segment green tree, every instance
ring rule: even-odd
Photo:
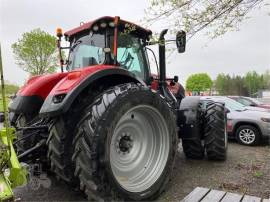
[[[215,85],[216,89],[219,93],[221,95],[232,95],[234,90],[235,86],[233,86],[234,81],[234,77],[233,79],[229,74],[226,75],[222,73],[218,75],[216,80],[215,81]]]
[[[200,93],[201,91],[205,91],[208,90],[212,87],[213,83],[210,77],[207,73],[197,73],[199,74],[194,74],[188,77],[187,81],[186,82],[186,89],[190,91]]]
[[[207,29],[206,34],[213,38],[217,37],[224,34],[228,31],[238,30],[240,22],[247,19],[247,14],[252,10],[261,6],[268,6],[267,0],[212,0],[200,0],[202,1],[194,0],[151,0],[151,3],[146,12],[145,22],[149,25],[156,23],[156,22],[164,24],[169,27],[175,31],[178,31],[179,27],[183,28],[188,34],[189,38],[193,36],[197,33],[203,30]]]
[[[267,85],[269,85],[270,83],[270,75],[268,71],[267,71],[263,74],[259,74],[255,71],[250,71],[252,72],[247,72],[245,76],[243,77],[236,75],[230,76],[229,74],[225,75],[226,74],[220,74],[218,75],[216,80],[215,81],[215,86],[220,95],[235,95],[252,96],[256,94],[260,89],[267,89]]]
[[[263,88],[266,89],[270,89],[270,70],[267,70],[263,75]]]
[[[233,82],[231,84],[233,90],[232,91],[231,95],[239,95],[246,96],[247,94],[247,90],[244,84],[244,78],[238,75],[233,77]]]
[[[215,87],[219,94],[221,95],[225,95],[227,83],[227,79],[226,75],[222,73],[223,74],[219,74],[216,79],[215,82]]]
[[[249,94],[249,96],[252,96],[257,93],[258,90],[263,88],[263,75],[259,75],[256,71],[250,71],[252,72],[248,72],[245,76],[244,82]]]
[[[37,75],[54,72],[56,69],[58,59],[57,55],[56,42],[56,38],[48,33],[39,29],[34,29],[33,31],[27,32],[23,34],[21,39],[19,39],[17,43],[12,44],[12,47],[16,62],[24,71],[28,72],[32,75]]]

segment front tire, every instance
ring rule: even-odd
[[[79,122],[77,135],[74,140],[75,150],[73,157],[76,166],[75,175],[80,179],[80,187],[87,195],[89,200],[117,200],[121,199],[126,200],[152,200],[158,197],[165,188],[169,180],[174,163],[177,146],[177,137],[175,119],[173,112],[163,98],[158,94],[153,92],[147,88],[138,86],[134,84],[124,84],[113,88],[105,92],[91,105],[85,109],[85,115]]]
[[[225,108],[223,103],[213,102],[209,101],[206,105],[205,117],[204,122],[204,133],[205,147],[208,159],[213,160],[224,160],[226,159],[227,151],[227,144],[228,140],[227,133],[226,129],[227,125],[226,117]]]

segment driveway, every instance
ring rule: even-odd
[[[268,145],[252,147],[243,146],[230,141],[227,160],[224,162],[216,162],[205,160],[187,160],[184,155],[180,146],[172,179],[169,185],[167,191],[162,195],[158,201],[179,201],[196,187],[200,186],[240,193],[245,193],[265,198],[270,198],[270,146]],[[80,192],[73,190],[63,183],[56,180],[51,176],[49,176],[50,181],[49,188],[44,188],[49,185],[44,186],[42,185],[36,190],[33,189],[33,185],[16,189],[15,192],[17,200],[30,201],[82,201],[86,200]]]

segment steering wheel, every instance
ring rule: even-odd
[[[124,62],[120,62],[120,63],[123,67],[124,68],[128,70],[130,69],[132,62],[134,59],[134,57],[129,53],[128,53],[126,58]],[[130,62],[130,63],[128,66],[127,64]]]

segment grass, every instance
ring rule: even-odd
[[[259,171],[255,171],[254,173],[254,177],[257,177],[258,178],[263,176],[263,172]]]

